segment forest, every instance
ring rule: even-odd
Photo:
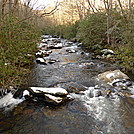
[[[42,34],[47,34],[75,41],[81,42],[83,48],[96,53],[100,50],[105,48],[109,48],[115,52],[115,57],[108,59],[111,63],[115,63],[121,65],[125,71],[130,71],[134,73],[134,0],[70,0],[65,0],[57,1],[51,5],[44,7],[39,8],[38,6],[35,10],[36,0],[34,3],[29,0],[22,1],[18,0],[0,0],[0,71],[0,87],[6,88],[10,86],[16,87],[23,83],[27,83],[27,76],[29,75],[32,62],[35,57],[36,47],[38,42],[40,42],[40,38]]]

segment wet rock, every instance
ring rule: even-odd
[[[71,46],[72,44],[73,46],[74,42],[70,42],[72,41],[66,43]]]
[[[109,49],[104,49],[102,50],[96,50],[94,54],[92,55],[92,59],[110,59],[112,57],[114,57],[112,56],[116,54],[111,50]]]
[[[69,53],[76,53],[78,51],[74,49],[67,49],[66,51]]]
[[[82,45],[82,43],[78,43],[78,45],[76,46],[81,47]]]
[[[54,64],[52,63],[58,62],[58,60],[52,59],[48,59],[48,61],[46,61],[50,64]]]
[[[50,50],[49,51],[43,50],[39,50],[36,54],[37,59],[38,57],[41,58],[48,56],[53,52]]]
[[[45,43],[41,43],[37,44],[37,48],[39,48],[39,49],[43,47],[46,47],[47,45],[46,41]]]
[[[9,91],[10,90],[4,89],[0,89],[0,97],[2,97],[6,95]]]
[[[94,62],[90,62],[88,63],[83,63],[81,64],[82,68],[84,66],[90,67],[95,65],[95,63]]]
[[[36,55],[36,57],[41,58],[43,58],[43,53],[42,52],[38,52],[34,55]]]
[[[53,47],[56,49],[60,49],[64,46],[63,45],[62,43],[58,43]]]
[[[58,36],[56,35],[52,35],[53,38],[58,38]]]
[[[90,98],[94,97],[98,97],[102,95],[102,91],[100,89],[96,89],[93,87],[89,87],[89,92],[90,90],[89,95],[89,97],[92,97]]]
[[[85,52],[81,52],[82,55],[86,53]]]
[[[113,71],[108,71],[98,75],[98,79],[101,84],[101,85],[105,85],[103,83],[105,82],[106,85],[105,86],[109,85],[110,88],[111,86],[113,90],[111,90],[111,92],[115,92],[119,95],[121,96],[128,97],[133,94],[131,93],[132,89],[132,85],[133,85],[128,76],[119,70],[115,70]]]
[[[48,39],[52,42],[50,43],[61,43],[61,39],[59,38],[50,38]]]
[[[64,97],[59,97],[48,94],[44,94],[45,98],[45,101],[50,102],[48,103],[57,104],[55,105],[59,104],[64,103],[62,102],[68,101],[66,100],[70,98]]]
[[[108,71],[98,75],[98,78],[99,80],[107,82],[109,84],[110,84],[116,79],[130,80],[129,79],[129,77],[125,74],[119,70],[116,70],[112,71]]]
[[[44,57],[44,58],[46,62],[46,64],[53,64],[57,62],[58,62],[60,61],[49,57]]]
[[[101,53],[105,55],[109,55],[109,54],[113,55],[114,53],[115,52],[109,49],[103,49],[102,51],[101,49]]]
[[[29,89],[28,89],[30,93],[35,94],[41,94],[39,93],[44,94],[49,94],[57,96],[64,96],[68,95],[68,93],[65,89],[61,88],[51,88],[37,87],[29,87]]]
[[[44,39],[52,38],[52,36],[50,35],[42,35],[41,38]]]
[[[42,58],[37,58],[36,61],[37,63],[47,65],[46,61]]]
[[[65,89],[61,88],[52,88],[36,87],[29,87],[28,89],[23,92],[23,94],[27,100],[27,98],[30,99],[27,97],[31,97],[31,98],[35,97],[36,100],[42,100],[49,103],[56,104],[60,104],[68,100],[70,98],[66,95],[68,95],[68,93]]]
[[[53,44],[49,44],[47,47],[50,49],[60,49],[64,46],[63,45],[62,43],[51,43]]]
[[[65,87],[68,92],[71,93],[75,93],[79,94],[81,90],[82,91],[88,90],[86,89],[88,88],[79,83],[75,82],[71,82],[67,83],[62,83],[58,85]]]
[[[42,39],[41,42],[43,43],[47,43],[48,41],[48,39]]]
[[[112,85],[115,86],[119,86],[117,87],[122,86],[127,87],[128,86],[132,86],[132,82],[128,80],[127,81],[124,79],[115,79],[114,81],[113,79]]]

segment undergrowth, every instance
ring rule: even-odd
[[[16,87],[27,82],[27,76],[30,70],[30,65],[32,61],[34,58],[34,54],[36,50],[36,44],[38,41],[40,36],[40,32],[33,26],[24,21],[22,22],[19,21],[18,18],[11,16],[13,17],[7,18],[1,21],[0,41],[0,87],[8,88],[11,86]]]

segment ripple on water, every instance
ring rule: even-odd
[[[76,98],[81,100],[83,103],[83,104],[87,109],[88,116],[89,115],[93,117],[97,120],[104,123],[105,125],[101,128],[101,132],[105,134],[117,134],[115,133],[122,134],[126,134],[127,132],[124,123],[123,116],[122,109],[120,108],[122,104],[120,100],[120,97],[114,94],[112,94],[113,98],[111,99],[100,96],[101,97],[95,97],[91,98],[89,97],[90,91],[95,87],[90,87],[89,89],[83,92],[82,91],[82,95],[74,94],[71,95]]]

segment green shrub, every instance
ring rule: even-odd
[[[36,44],[39,39],[40,35],[39,31],[32,26],[25,22],[19,22],[18,18],[12,17],[11,18],[5,19],[2,24],[0,34],[0,77],[1,81],[0,83],[0,87],[2,86],[6,86],[7,88],[10,84],[11,85],[13,86],[23,84],[21,83],[24,79],[24,77],[28,72],[29,65],[31,64],[33,57],[34,59],[34,54],[36,50]]]
[[[105,44],[105,40],[106,24],[106,17],[105,13],[94,13],[96,14],[91,14],[86,17],[85,19],[80,22],[77,35],[78,40],[84,44],[85,46],[90,47],[91,47],[97,44],[101,45]]]

